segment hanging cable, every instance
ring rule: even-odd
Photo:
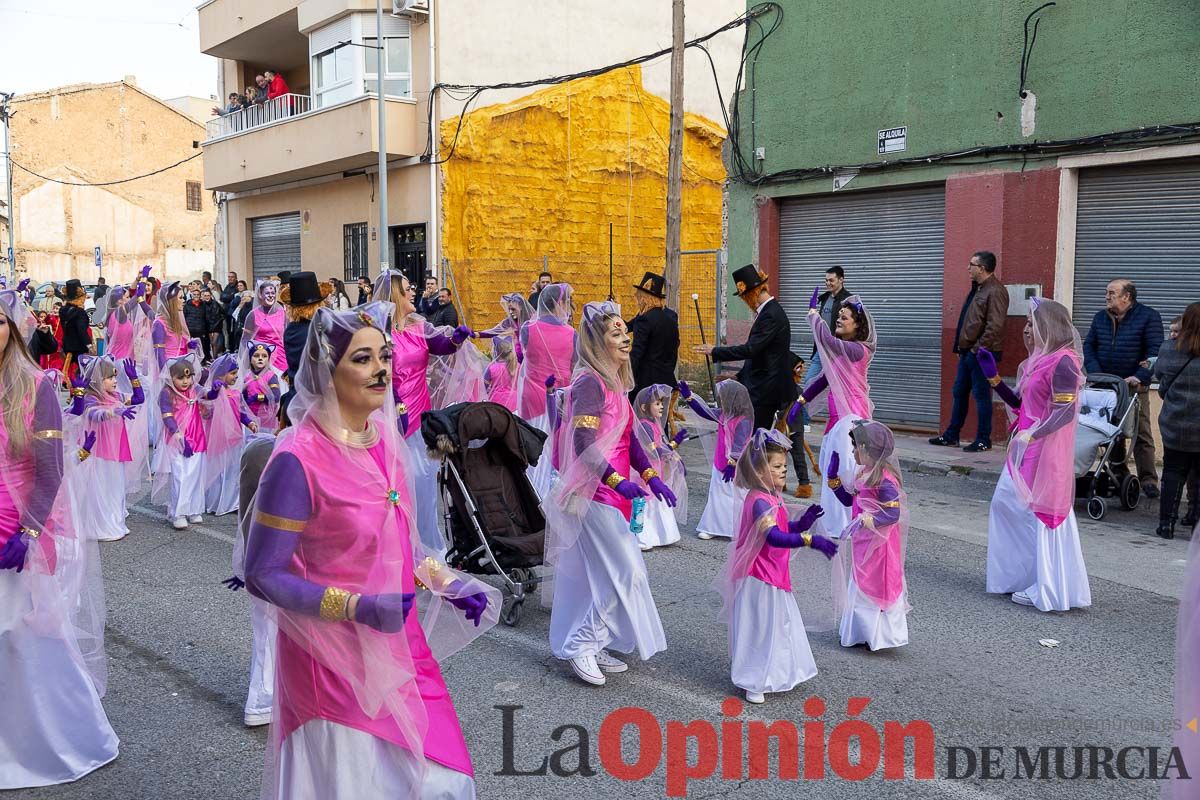
[[[28,168],[15,161],[10,162],[16,167],[29,174],[46,181],[67,186],[85,186],[100,187],[121,184],[153,176],[170,170],[201,156],[203,152],[197,152],[190,156],[165,167],[147,173],[126,178],[100,182],[82,182],[62,180],[43,175]]]
[[[1031,12],[1024,21],[1024,38],[1019,77],[1019,90],[1018,95],[1023,100],[1026,96],[1026,85],[1028,69],[1037,35],[1038,28],[1040,24],[1040,16],[1034,23],[1032,35],[1030,35],[1029,24],[1032,19],[1043,10],[1057,5],[1056,2],[1046,2]]]

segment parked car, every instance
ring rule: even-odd
[[[93,298],[94,292],[98,284],[83,284],[82,287],[86,294],[85,304],[84,307],[93,325],[97,324],[97,320],[94,319],[95,304]],[[55,282],[43,282],[37,285],[34,296],[34,302],[44,294],[45,287],[52,284],[55,286],[56,292],[61,292],[65,282],[53,281]]]

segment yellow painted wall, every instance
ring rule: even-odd
[[[609,222],[613,224],[614,290],[627,318],[633,316],[633,285],[646,270],[663,272],[669,104],[643,89],[640,69],[635,67],[547,88],[510,103],[480,108],[468,114],[454,145],[457,116],[441,124],[442,158],[454,147],[453,157],[444,164],[442,250],[450,264],[470,325],[488,327],[500,317],[498,298],[503,292],[529,290],[546,257],[555,279],[573,283],[580,301],[602,300],[608,295]],[[721,159],[725,129],[706,119],[685,114],[682,249],[718,249],[722,238],[722,188],[726,175]],[[686,256],[681,270],[682,324],[695,323],[690,294],[698,292],[709,338],[715,291],[715,256]]]

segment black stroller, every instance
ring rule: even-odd
[[[454,568],[475,575],[499,575],[505,597],[500,620],[511,627],[519,623],[525,598],[541,580],[532,570],[542,564],[546,522],[537,496],[525,473],[528,466],[537,464],[547,435],[522,420],[497,403],[461,403],[422,415],[422,436],[431,456],[440,459],[439,490],[445,502],[449,549],[445,561]]]
[[[1081,409],[1075,444],[1076,499],[1087,499],[1087,513],[1091,519],[1099,521],[1106,515],[1108,505],[1106,499],[1116,497],[1124,510],[1133,510],[1138,506],[1141,490],[1140,480],[1126,465],[1128,449],[1135,436],[1138,414],[1143,412],[1125,380],[1114,375],[1094,373],[1087,376],[1087,382],[1081,396]]]

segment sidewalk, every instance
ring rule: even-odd
[[[994,444],[992,450],[980,453],[966,453],[959,447],[941,447],[929,444],[928,440],[932,434],[902,432],[893,430],[900,464],[902,470],[937,475],[957,474],[992,483],[998,480],[1006,458],[1006,446],[1002,443]],[[805,439],[816,454],[824,433],[825,424],[815,421]]]

